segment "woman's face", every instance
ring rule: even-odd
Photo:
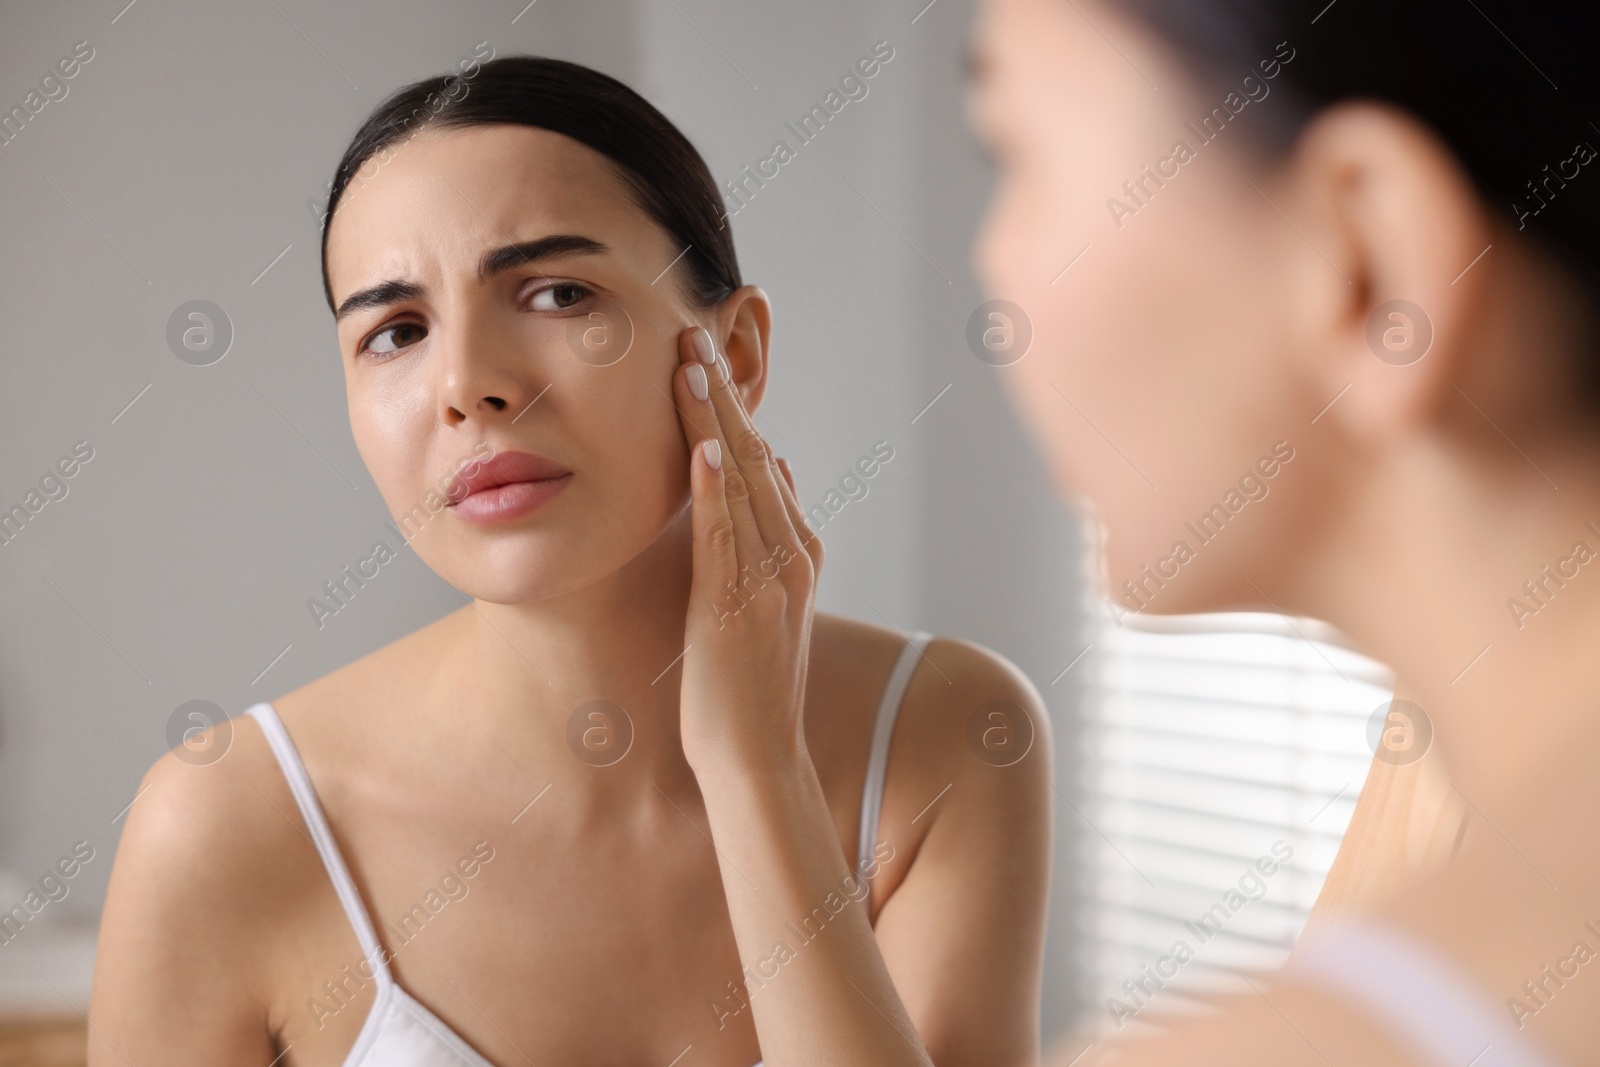
[[[1110,590],[1123,604],[1160,613],[1202,610],[1255,599],[1245,581],[1284,543],[1314,458],[1312,418],[1326,399],[1300,383],[1294,375],[1296,280],[1283,266],[1286,243],[1300,239],[1273,205],[1270,169],[1239,149],[1248,130],[1224,129],[1216,143],[1204,143],[1188,126],[1225,102],[1200,99],[1185,89],[1179,64],[1154,38],[1103,4],[1084,0],[987,0],[977,28],[970,114],[997,159],[997,185],[979,238],[978,266],[989,295],[1017,303],[1031,320],[1034,342],[1023,359],[1000,373],[1062,490],[1088,497],[1106,526]],[[1231,121],[1245,127],[1282,101],[1268,94],[1245,105]],[[1204,541],[1187,527],[1213,514],[1203,533],[1226,526],[1221,535]],[[1142,581],[1139,599],[1128,597],[1123,582]],[[1189,545],[1189,558],[1175,559],[1178,542]],[[1158,584],[1145,577],[1144,566],[1166,577]]]
[[[328,264],[354,440],[395,521],[427,565],[464,593],[493,602],[516,603],[556,596],[617,572],[686,514],[687,448],[670,395],[681,330],[700,321],[682,294],[673,263],[681,249],[636,206],[606,158],[563,135],[530,127],[494,125],[422,133],[363,166],[329,223]],[[508,451],[541,457],[517,476],[541,478],[527,486],[460,500],[474,472],[492,472]]]

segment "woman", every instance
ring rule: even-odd
[[[1382,725],[1417,745],[1430,727],[1447,794],[1415,805],[1432,820],[1463,809],[1466,828],[1417,871],[1349,879],[1362,898],[1311,931],[1283,973],[1211,1018],[1117,1050],[1117,1064],[1452,1065],[1600,1063],[1600,976],[1586,973],[1600,945],[1600,779],[1591,766],[1599,746],[1600,580],[1588,565],[1600,550],[1596,296],[1600,178],[1590,174],[1600,135],[1594,125],[1593,13],[1577,4],[1306,2],[987,0],[977,33],[971,113],[1002,171],[978,247],[986,286],[1030,315],[1035,343],[1006,380],[1062,488],[1089,497],[1106,526],[1107,587],[1118,611],[1194,612],[1244,606],[1326,618],[1398,672],[1405,714]],[[1184,527],[1283,442],[1293,462],[1274,464],[1273,494],[1200,543]],[[1098,1063],[1114,1046],[1064,1044],[1058,1062]],[[1386,777],[1369,800],[1389,799],[1375,821],[1408,806]]]
[[[105,910],[92,1007],[91,1064],[409,1065],[620,1062],[665,1064],[1034,1063],[1049,830],[1048,730],[1036,692],[1018,671],[985,650],[811,613],[821,544],[810,534],[790,476],[749,422],[769,384],[770,305],[762,290],[743,284],[709,171],[683,136],[651,106],[613,79],[565,62],[512,56],[403,88],[356,133],[331,189],[323,259],[357,446],[392,515],[424,562],[471,599],[463,609],[239,719],[226,757],[199,767],[169,754],[151,768],[125,829]],[[968,748],[969,723],[1027,715],[1041,734],[1026,756]]]

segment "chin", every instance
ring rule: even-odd
[[[448,559],[436,559],[437,552],[423,556],[425,563],[460,592],[477,599],[496,604],[528,604],[560,597],[615,578],[628,588],[651,583],[674,571],[673,558],[689,559],[689,514],[686,506],[679,515],[642,517],[636,513],[611,514],[608,520],[576,526],[557,524],[534,529],[498,528],[488,537],[481,528],[452,539]]]
[[[459,591],[475,600],[504,605],[529,604],[553,599],[579,590],[592,582],[592,577],[578,569],[546,563],[508,567],[488,566],[476,567],[458,580],[445,579]]]
[[[1105,567],[1106,595],[1124,609],[1142,614],[1170,614],[1206,610],[1196,597],[1207,584],[1205,553],[1179,550],[1180,524],[1172,522],[1169,516],[1143,511],[1113,515],[1102,507]]]
[[[526,603],[551,598],[584,586],[594,579],[594,549],[570,537],[552,536],[553,530],[501,530],[485,538],[481,530],[471,530],[434,545],[413,545],[426,566],[461,593],[471,598],[499,604]]]
[[[1259,599],[1239,570],[1240,564],[1235,546],[1197,545],[1193,536],[1185,531],[1183,538],[1125,538],[1119,547],[1114,531],[1108,535],[1106,595],[1122,609],[1142,615],[1182,615],[1247,609]]]

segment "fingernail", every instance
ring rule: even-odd
[[[691,364],[686,372],[687,380],[691,393],[697,400],[705,401],[709,398],[708,380],[704,367],[697,364]]]
[[[693,343],[697,356],[702,364],[710,365],[715,361],[716,355],[712,340],[708,332],[702,328],[697,328],[693,336]]]
[[[719,384],[725,384],[731,380],[731,368],[725,357],[717,356],[716,359],[717,365],[720,371]]]
[[[708,439],[703,446],[703,454],[708,467],[714,470],[720,470],[722,462],[720,444],[716,439]]]

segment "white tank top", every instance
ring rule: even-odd
[[[258,722],[282,769],[310,833],[358,939],[377,988],[373,1005],[342,1067],[497,1067],[400,986],[393,976],[369,916],[330,831],[315,790],[292,741],[271,704],[263,701],[245,711]],[[891,673],[877,711],[864,784],[860,826],[857,871],[867,868],[874,855],[891,736],[899,705],[930,634],[916,633],[909,638]]]
[[[1318,986],[1367,1015],[1408,1046],[1421,1062],[1443,1067],[1561,1067],[1529,1034],[1517,1032],[1508,1019],[1509,1012],[1496,1004],[1431,947],[1401,929],[1375,918],[1351,916],[1332,919],[1306,936],[1292,951],[1284,975]]]

